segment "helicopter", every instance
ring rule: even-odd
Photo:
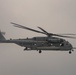
[[[38,27],[41,31],[30,28],[16,23],[11,22],[11,25],[12,23],[14,27],[25,29],[38,33],[40,33],[46,35],[46,37],[35,37],[31,38],[19,39],[12,39],[6,40],[4,36],[5,33],[0,31],[0,43],[14,43],[20,46],[25,47],[24,50],[24,51],[27,50],[25,51],[36,50],[40,52],[38,53],[42,53],[42,50],[49,51],[69,51],[69,54],[73,53],[71,52],[75,50],[72,49],[76,49],[76,48],[73,48],[72,44],[67,41],[64,39],[63,38],[68,38],[76,39],[76,37],[68,36],[71,35],[76,35],[76,34],[58,34],[48,33],[47,31],[40,27]],[[59,37],[64,37],[62,38],[61,38]]]

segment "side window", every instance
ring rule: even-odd
[[[64,43],[61,43],[60,46],[64,46]]]

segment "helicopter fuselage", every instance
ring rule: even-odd
[[[49,50],[62,51],[67,51],[72,49],[72,45],[67,41],[63,39],[55,37],[36,37],[32,38],[20,39],[15,39],[5,40],[1,40],[0,42],[3,43],[14,43],[23,47],[24,47],[28,48],[25,50]]]

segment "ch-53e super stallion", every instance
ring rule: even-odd
[[[4,33],[0,31],[0,43],[14,43],[23,47],[25,47],[24,51],[27,50],[27,51],[31,50],[35,50],[39,51],[40,54],[42,51],[42,50],[49,51],[69,51],[69,54],[71,54],[74,48],[73,48],[72,44],[65,40],[66,39],[60,38],[58,37],[62,37],[76,39],[76,37],[68,36],[71,35],[76,35],[76,34],[60,34],[62,35],[58,34],[48,33],[47,31],[40,27],[38,27],[41,31],[36,30],[31,28],[29,28],[25,26],[14,23],[11,22],[11,24],[12,24],[16,27],[29,30],[32,31],[46,35],[48,36],[44,37],[37,37],[22,39],[14,39],[6,40],[4,36],[3,35]]]

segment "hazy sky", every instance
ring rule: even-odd
[[[42,27],[49,32],[58,33],[76,33],[76,1],[74,0],[0,0],[0,28],[1,30],[6,32],[6,34],[5,36],[7,39],[12,38],[22,38],[38,36],[44,36],[44,35],[36,33],[30,31],[17,28],[13,27],[10,23],[11,22],[13,22],[36,29],[40,30],[36,27],[38,26]],[[47,51],[49,52],[43,51],[41,55],[36,51],[23,51],[24,48],[21,47],[14,44],[0,44],[0,75],[76,75],[76,51],[74,51],[70,56],[68,52],[67,52]],[[70,42],[76,47],[76,40],[70,39],[65,39],[68,40]]]

